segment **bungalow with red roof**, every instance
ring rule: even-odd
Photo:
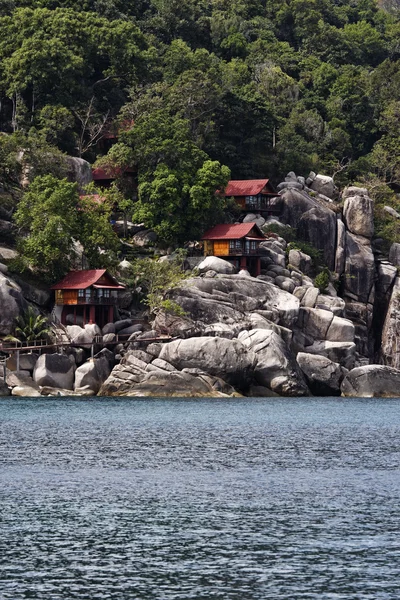
[[[114,322],[114,310],[118,297],[118,291],[126,288],[120,284],[104,269],[71,271],[62,280],[51,287],[55,292],[55,314],[63,325],[95,323],[102,327],[108,322]]]
[[[254,276],[259,275],[261,270],[260,259],[261,254],[259,249],[260,243],[266,239],[258,226],[253,223],[243,223],[241,224],[223,224],[217,225],[205,233],[202,238],[204,242],[204,255],[220,257],[232,263],[239,269],[246,269]]]
[[[257,179],[255,180],[230,180],[224,192],[224,197],[234,197],[235,201],[241,208],[243,212],[250,212],[265,213],[265,217],[279,212],[274,199],[279,196],[268,179]]]

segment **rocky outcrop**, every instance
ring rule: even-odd
[[[199,264],[197,268],[199,273],[204,273],[211,270],[219,274],[235,274],[236,270],[235,266],[231,263],[220,258],[212,256],[208,256]]]
[[[254,378],[258,384],[270,389],[279,395],[290,396],[304,396],[310,393],[303,376],[294,358],[281,337],[273,331],[261,329],[255,329],[248,331],[244,331],[239,334],[239,339],[247,348],[255,353],[257,360],[254,371]]]
[[[23,295],[21,289],[14,281],[0,274],[0,336],[5,336],[13,333],[15,320],[18,317],[29,307]]]
[[[400,370],[387,366],[373,364],[360,367],[354,369],[348,373],[342,383],[341,390],[343,396],[352,397],[363,397],[367,398],[374,397],[399,397],[400,383]]]
[[[374,284],[376,275],[375,266],[375,261],[369,240],[367,238],[355,235],[348,232],[346,234],[346,250],[345,273],[345,288],[344,293],[350,298],[365,303],[369,302],[373,303]]]
[[[236,339],[231,340],[215,337],[201,337],[185,340],[178,340],[164,345],[158,357],[180,370],[191,368],[195,368],[220,378],[238,389],[246,390],[252,379],[256,361],[254,353],[248,350],[246,346]]]
[[[340,395],[340,385],[347,371],[338,363],[332,361],[326,357],[307,353],[298,353],[296,359],[301,369],[305,376],[311,391],[314,395]]]
[[[35,366],[33,373],[33,380],[40,386],[47,386],[72,390],[74,383],[75,362],[70,357],[63,354],[45,354],[40,356]]]
[[[343,214],[346,225],[349,232],[355,235],[370,238],[372,237],[374,232],[373,207],[373,203],[366,193],[364,196],[362,188],[353,188],[354,192],[354,195],[347,195],[344,203]]]
[[[400,370],[400,278],[396,277],[387,312],[383,325],[381,343],[381,359],[384,364]],[[400,393],[400,387],[398,391]]]
[[[114,365],[114,355],[111,351],[104,349],[95,357],[86,362],[76,369],[75,373],[74,390],[77,391],[88,389],[93,391],[93,395],[97,394],[102,384],[109,376]]]
[[[67,176],[70,181],[78,183],[78,186],[80,193],[84,193],[87,185],[93,181],[92,170],[90,163],[85,160],[81,158],[69,156],[64,156],[67,166]]]

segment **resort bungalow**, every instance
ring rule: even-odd
[[[55,292],[55,315],[63,325],[95,323],[102,327],[108,322],[114,322],[114,311],[118,298],[118,291],[126,288],[121,285],[104,269],[91,270],[70,271],[64,279],[51,287]]]
[[[260,259],[261,253],[259,247],[260,243],[266,239],[258,226],[253,223],[244,223],[240,224],[223,224],[217,225],[205,233],[202,238],[204,242],[204,255],[220,257],[232,263],[239,269],[245,269],[249,271],[251,275],[256,276],[260,274]]]
[[[268,179],[258,179],[254,180],[233,180],[229,181],[227,187],[224,192],[224,197],[233,197],[244,213],[253,212],[260,213],[264,216],[269,216],[279,212],[276,200],[279,196]]]

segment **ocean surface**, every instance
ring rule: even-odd
[[[72,600],[183,599],[211,600],[400,599],[400,400],[304,399],[155,400],[125,399],[34,399],[0,398],[0,599]]]

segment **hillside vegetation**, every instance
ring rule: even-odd
[[[0,130],[8,135],[0,135],[0,179],[3,189],[3,205],[12,209],[19,201],[24,162],[17,158],[21,149],[30,166],[30,176],[63,175],[58,152],[125,169],[128,164],[138,167],[139,196],[134,205],[135,216],[155,228],[166,241],[189,239],[218,217],[223,207],[214,202],[214,189],[224,186],[229,177],[241,179],[269,176],[276,183],[290,170],[306,174],[310,169],[334,175],[338,185],[357,181],[367,183],[376,202],[398,208],[396,193],[400,182],[400,24],[396,2],[382,2],[383,10],[375,0],[136,0],[3,0],[0,11]],[[100,141],[111,124],[120,124],[119,140],[106,155]],[[389,226],[382,215],[381,229],[391,236],[397,235],[396,223]],[[121,182],[119,193],[129,197]]]

